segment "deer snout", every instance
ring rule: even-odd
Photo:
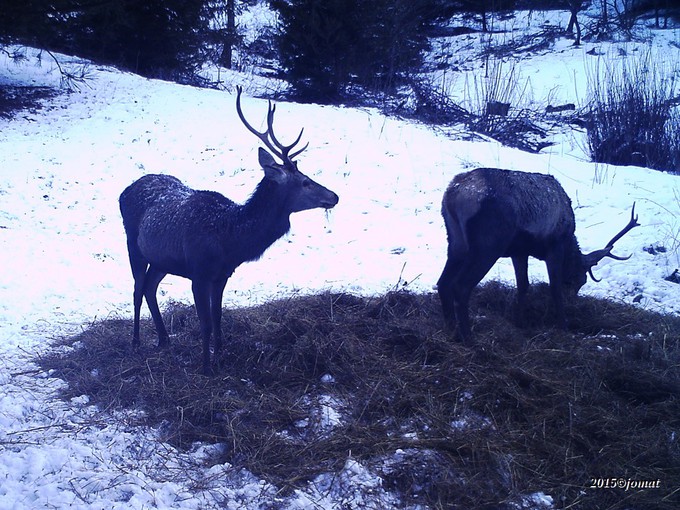
[[[339,198],[338,195],[333,192],[329,190],[328,191],[328,197],[324,200],[321,203],[321,207],[322,207],[327,210],[332,209],[339,202]]]

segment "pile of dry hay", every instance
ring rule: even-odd
[[[104,408],[142,408],[149,425],[172,422],[163,439],[183,448],[198,440],[226,444],[221,458],[211,459],[245,468],[284,489],[296,487],[320,473],[339,471],[350,456],[382,476],[385,487],[401,494],[405,502],[418,502],[436,508],[506,508],[526,494],[541,491],[551,495],[557,508],[679,508],[680,493],[680,318],[658,315],[608,301],[580,298],[567,311],[574,323],[568,332],[553,330],[547,287],[534,289],[521,329],[511,321],[513,289],[491,283],[476,290],[473,306],[476,346],[461,346],[443,327],[437,296],[398,292],[371,299],[332,293],[280,300],[248,309],[225,310],[223,324],[226,346],[219,373],[211,378],[200,375],[200,335],[193,307],[173,305],[165,313],[166,324],[172,325],[173,345],[169,351],[156,351],[153,327],[147,322],[142,331],[144,346],[138,353],[130,349],[131,320],[104,320],[62,343],[77,346],[39,359],[39,364],[70,383],[63,398],[85,395]],[[659,488],[639,490],[589,488],[598,478],[659,481]]]

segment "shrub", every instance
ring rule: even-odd
[[[471,114],[467,124],[469,129],[493,138],[501,143],[533,152],[537,152],[547,144],[543,140],[545,132],[534,120],[535,115],[532,109],[533,98],[529,80],[523,79],[517,65],[512,60],[509,64],[502,59],[490,57],[486,60],[485,75],[473,77],[472,81],[465,84],[465,105]]]
[[[674,100],[675,75],[648,52],[640,57],[621,60],[619,65],[607,66],[602,72],[598,68],[588,82],[588,143],[592,161],[620,165],[638,165],[660,170],[678,172],[680,152],[680,120]]]

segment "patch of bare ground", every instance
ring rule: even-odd
[[[4,85],[0,87],[0,118],[4,118],[9,119],[22,114],[33,114],[44,107],[47,102],[60,93],[60,91],[49,87],[33,86],[14,86]]]

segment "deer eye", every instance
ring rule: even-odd
[[[311,186],[312,182],[311,179],[307,178],[305,179],[304,179],[302,183],[302,187],[306,187],[304,188]]]

